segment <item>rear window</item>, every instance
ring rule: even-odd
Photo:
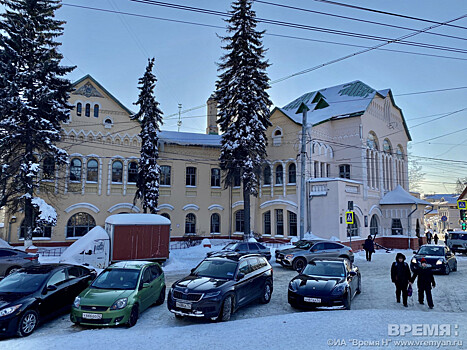
[[[457,240],[467,240],[467,234],[457,233],[451,233],[450,235],[450,239]]]

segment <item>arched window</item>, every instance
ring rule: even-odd
[[[348,224],[347,233],[347,237],[354,236],[359,236],[359,229],[358,220],[356,215],[354,215],[354,223],[352,224]]]
[[[397,158],[401,159],[402,161],[404,158],[404,154],[403,149],[401,145],[398,145],[397,148],[396,154]]]
[[[213,233],[220,233],[220,215],[216,213],[215,213],[211,215],[211,221],[210,232]]]
[[[272,137],[273,141],[273,146],[280,146],[282,141],[282,137],[283,135],[281,130],[280,129],[276,129],[273,133]]]
[[[94,106],[94,117],[97,118],[98,118],[99,114],[99,106],[100,105],[96,104]]]
[[[54,157],[48,156],[44,158],[43,163],[42,179],[49,180],[51,180],[55,178],[55,164]]]
[[[370,132],[368,135],[367,140],[367,147],[373,150],[378,150],[378,140],[376,135],[374,132]]]
[[[242,209],[235,212],[235,232],[243,232],[244,230],[244,210]]]
[[[160,215],[170,220],[170,215],[167,213],[163,213]]]
[[[290,163],[288,169],[288,183],[291,184],[295,184],[296,182],[296,166],[294,163]]]
[[[95,220],[92,216],[88,214],[83,212],[78,212],[80,213],[75,214],[68,220],[67,225],[67,237],[79,237],[83,236],[93,228],[96,226]]]
[[[82,114],[82,103],[78,102],[76,108],[76,112],[77,116],[81,116]]]
[[[185,224],[185,234],[196,234],[196,217],[194,214],[190,213],[186,215]]]
[[[386,138],[383,142],[383,151],[388,154],[392,154],[392,147],[390,141],[387,139]]]
[[[376,215],[374,215],[371,217],[370,224],[370,234],[374,236],[378,234],[378,220]]]
[[[85,106],[85,115],[86,117],[90,117],[90,108],[91,106],[88,102]]]
[[[112,182],[117,183],[122,183],[123,167],[123,165],[121,161],[114,161],[112,164]]]
[[[130,162],[128,166],[128,182],[131,183],[135,183],[137,182],[138,174],[138,163],[136,162]]]
[[[87,174],[86,181],[91,182],[97,182],[98,180],[98,164],[97,160],[93,159],[90,159],[87,163]]]
[[[275,172],[275,183],[276,185],[280,185],[283,184],[283,168],[281,164],[277,165]]]
[[[270,185],[271,183],[271,170],[269,166],[267,165],[266,165],[263,171],[263,177],[264,185]]]
[[[70,180],[73,181],[81,181],[81,173],[82,163],[80,159],[78,158],[74,158],[71,160],[70,169]]]

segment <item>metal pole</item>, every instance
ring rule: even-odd
[[[303,108],[302,129],[301,152],[301,176],[300,207],[300,239],[304,238],[305,231],[304,227],[305,207],[305,198],[306,198],[305,194],[306,190],[305,183],[306,159],[306,141],[307,119],[307,108]],[[309,213],[306,214],[309,215]]]

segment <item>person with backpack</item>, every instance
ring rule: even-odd
[[[396,299],[397,303],[400,303],[401,293],[404,307],[408,307],[407,301],[408,295],[408,286],[412,284],[411,280],[411,276],[410,269],[408,265],[405,261],[406,258],[404,254],[398,252],[396,256],[396,261],[392,263],[391,270],[391,281],[395,284],[396,288]]]
[[[411,279],[412,284],[418,276],[417,286],[418,290],[418,295],[419,303],[423,305],[424,303],[424,294],[426,294],[427,303],[430,309],[434,307],[431,290],[433,286],[434,289],[436,285],[431,267],[431,266],[427,265],[426,259],[422,258],[420,261],[420,266],[414,273]]]
[[[374,241],[374,240],[370,234],[367,239],[365,241],[363,245],[363,248],[366,252],[366,259],[367,261],[371,261],[371,255],[375,252]]]

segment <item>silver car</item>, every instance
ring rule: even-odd
[[[300,240],[295,245],[295,247],[281,250],[276,250],[275,257],[276,255],[276,261],[285,267],[291,267],[296,270],[301,271],[308,263],[312,258],[345,258],[353,262],[354,260],[354,255],[351,248],[339,243],[331,241],[315,240]]]
[[[8,248],[0,248],[0,277],[2,278],[14,272],[15,272],[21,268],[30,266],[35,265],[39,265],[38,258],[38,254],[30,254],[20,250]]]
[[[467,232],[465,231],[454,231],[446,233],[446,245],[450,248],[452,252],[456,253],[457,252],[467,254]]]

